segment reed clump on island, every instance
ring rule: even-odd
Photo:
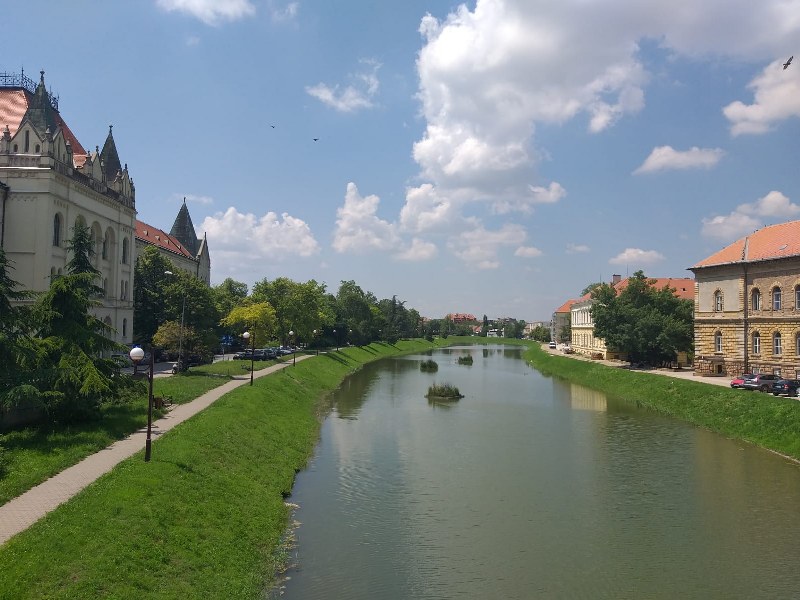
[[[425,372],[434,372],[438,371],[438,363],[432,359],[428,359],[420,362],[420,371]]]
[[[457,362],[461,365],[472,365],[474,361],[472,356],[470,353],[469,355],[463,356],[458,357]]]
[[[435,383],[429,387],[425,398],[448,399],[459,399],[464,397],[456,386],[448,383],[440,384]]]

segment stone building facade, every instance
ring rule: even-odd
[[[692,267],[696,280],[695,305],[695,372],[702,375],[734,376],[747,372],[772,373],[791,378],[800,378],[800,220],[766,227],[735,242]]]
[[[135,187],[126,167],[121,164],[110,126],[102,150],[86,151],[58,111],[58,98],[47,92],[42,71],[38,84],[23,74],[0,73],[0,237],[0,244],[14,268],[9,275],[25,289],[36,292],[48,290],[52,278],[63,273],[69,258],[66,244],[76,223],[81,222],[89,228],[95,248],[94,265],[101,273],[98,283],[105,291],[94,314],[116,331],[116,342],[129,343],[132,337],[133,305],[133,278],[135,222]]]

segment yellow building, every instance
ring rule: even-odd
[[[800,378],[800,220],[766,227],[735,242],[692,267],[696,280],[695,305],[695,370],[697,374],[733,376],[748,372],[772,373],[791,378]]]

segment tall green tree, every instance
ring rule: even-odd
[[[626,353],[630,362],[643,362],[654,364],[675,360],[678,352],[691,351],[693,340],[693,302],[676,297],[674,288],[656,289],[653,285],[656,280],[648,279],[641,270],[628,279],[627,285],[618,295],[614,287],[607,284],[600,285],[592,292],[593,304],[591,310],[596,336],[605,340],[606,346]]]
[[[4,249],[0,246],[0,407],[9,407],[27,399],[38,399],[40,395],[36,387],[30,384],[32,377],[42,356],[43,350],[37,339],[28,335],[30,323],[30,311],[28,306],[16,304],[31,299],[31,294],[19,289],[19,285],[9,273],[13,268],[6,256]]]
[[[75,226],[72,239],[68,241],[68,249],[71,254],[66,270],[67,274],[53,280],[48,291],[41,295],[33,309],[37,326],[37,333],[43,345],[44,355],[36,374],[36,384],[45,401],[45,407],[53,418],[65,421],[78,421],[98,416],[101,403],[116,396],[129,382],[128,378],[119,377],[119,365],[106,356],[112,351],[125,348],[111,340],[112,330],[91,312],[99,303],[97,298],[104,291],[96,284],[100,273],[93,265],[91,259],[94,251],[88,228],[80,223]]]
[[[172,283],[172,276],[166,273],[175,273],[176,269],[172,262],[154,247],[148,245],[143,248],[137,258],[134,270],[134,291],[133,295],[134,307],[133,340],[142,344],[150,343],[160,324],[168,321],[168,314],[174,315],[174,307],[167,300],[165,293],[166,288]]]
[[[313,339],[313,330],[321,331],[325,327],[333,324],[335,315],[331,312],[330,305],[326,299],[326,286],[312,279],[304,283],[296,282],[284,276],[271,281],[264,279],[254,284],[251,299],[256,302],[267,302],[274,308],[277,337],[283,343],[288,342],[289,331],[295,331],[295,340],[309,342]]]

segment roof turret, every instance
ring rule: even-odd
[[[55,111],[52,105],[50,96],[46,89],[44,81],[44,71],[40,71],[40,81],[29,103],[27,110],[23,119],[27,118],[37,130],[43,133],[49,128],[50,132],[55,132],[58,127],[58,122]]]
[[[115,144],[112,133],[113,125],[109,125],[109,132],[100,155],[105,177],[108,182],[114,181],[118,173],[122,170],[121,163]]]
[[[170,235],[177,239],[183,244],[185,248],[191,252],[194,257],[198,252],[199,241],[187,207],[185,197],[183,203],[173,225],[170,231]]]

